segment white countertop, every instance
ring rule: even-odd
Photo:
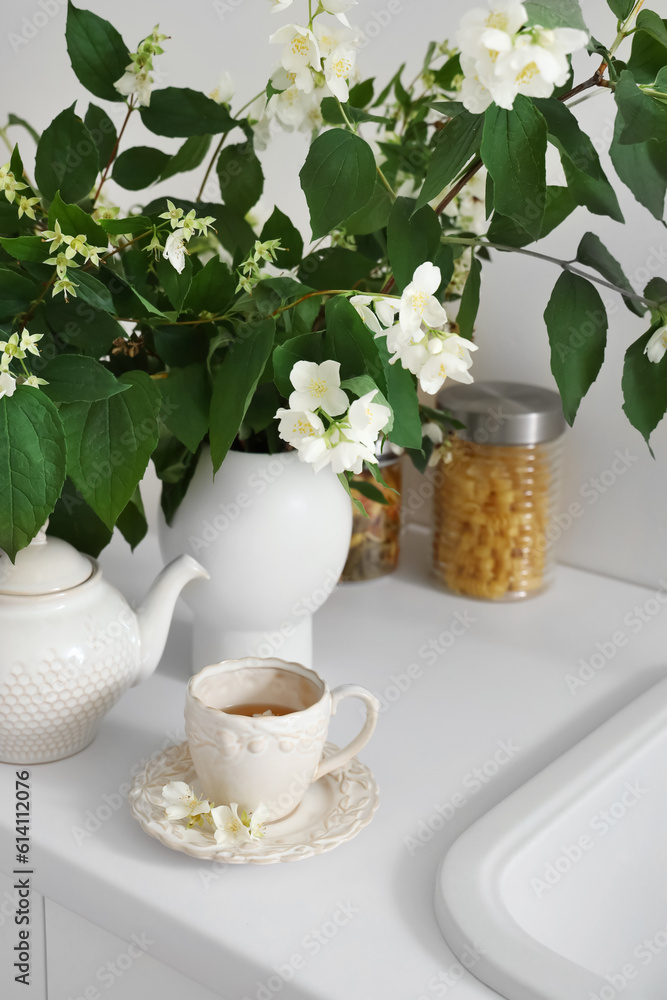
[[[92,746],[72,759],[32,767],[34,889],[125,940],[144,933],[151,942],[150,954],[229,1000],[268,1000],[275,995],[293,1000],[432,1000],[456,992],[457,1000],[497,996],[460,968],[440,935],[433,911],[434,874],[445,850],[467,826],[535,772],[667,672],[664,660],[667,607],[648,589],[560,566],[554,588],[543,596],[507,606],[448,596],[429,580],[427,532],[412,528],[405,539],[401,569],[391,579],[340,587],[315,617],[315,667],[333,686],[346,682],[362,683],[381,697],[385,705],[375,735],[362,754],[380,785],[381,805],[371,824],[355,840],[315,859],[267,867],[207,865],[168,849],[145,835],[131,816],[125,799],[132,769],[168,743],[183,740],[184,689],[190,673],[188,610],[179,609],[159,673],[127,694],[105,719]],[[102,559],[108,576],[136,599],[159,565],[156,541],[150,536],[132,558],[124,543],[115,542]],[[10,872],[13,859],[13,814],[7,809],[0,811],[0,871]],[[332,721],[330,737],[341,744],[358,728],[362,717],[354,702]],[[596,651],[597,642],[610,658],[574,689],[571,678]],[[9,803],[16,768],[0,764],[0,797]],[[297,971],[278,991],[275,966],[285,968],[292,958]],[[431,639],[450,645],[449,629],[457,622],[453,644],[441,654],[428,649]],[[91,834],[97,812],[106,819]]]

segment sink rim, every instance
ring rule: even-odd
[[[588,1000],[609,985],[607,980],[541,943],[519,924],[504,902],[501,891],[502,876],[524,845],[567,809],[576,807],[595,787],[628,764],[628,759],[644,750],[653,738],[667,728],[667,679],[662,679],[526,782],[469,827],[445,853],[438,870],[435,891],[435,912],[442,934],[455,955],[464,962],[472,947],[478,957],[471,971],[480,980],[510,1000]],[[639,1000],[641,995],[626,985],[623,998]],[[478,938],[492,943],[482,949]]]

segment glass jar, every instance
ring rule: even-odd
[[[466,426],[453,435],[449,462],[439,465],[434,502],[434,573],[454,593],[500,601],[524,598],[541,592],[551,583],[554,569],[553,533],[548,531],[559,502],[562,456],[562,437],[566,427],[559,395],[551,390],[514,383],[491,382],[454,386],[441,391],[437,405]]]
[[[355,497],[361,501],[368,515],[364,517],[354,506],[352,535],[348,557],[340,580],[344,582],[363,581],[375,579],[391,573],[396,569],[398,564],[401,521],[401,502],[402,470],[400,458],[390,453],[381,455],[378,459],[382,475],[389,489],[383,487],[375,481],[370,472],[366,470],[355,476],[351,484],[353,491],[355,481],[370,483],[384,495],[388,503],[382,504],[355,492]]]

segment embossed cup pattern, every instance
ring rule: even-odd
[[[296,808],[313,781],[331,769],[322,759],[330,718],[340,698],[350,695],[363,698],[368,708],[367,722],[359,737],[340,753],[339,766],[354,755],[369,738],[375,726],[378,703],[365,689],[348,686],[332,693],[316,673],[303,666],[274,659],[248,658],[209,666],[192,678],[188,686],[185,711],[186,733],[192,759],[204,794],[218,805],[234,802],[251,812],[262,802],[269,808],[270,820],[283,818]],[[285,705],[295,709],[292,713],[281,716],[250,717],[225,713],[224,708],[236,704],[261,702]]]

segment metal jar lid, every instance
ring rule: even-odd
[[[554,440],[564,433],[566,426],[561,399],[558,393],[540,387],[510,382],[491,381],[447,386],[437,397],[438,408],[451,412],[452,417],[466,425],[458,433],[467,440],[481,444],[512,445],[530,445]]]

